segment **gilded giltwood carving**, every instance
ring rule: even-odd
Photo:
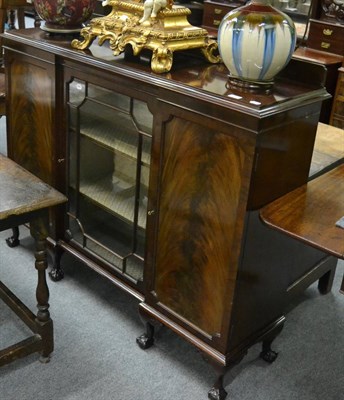
[[[151,66],[152,70],[157,73],[162,73],[170,71],[173,61],[173,55],[174,51],[186,50],[199,48],[207,60],[212,63],[221,62],[217,50],[217,42],[209,38],[208,33],[205,29],[190,25],[186,17],[192,12],[187,8],[173,5],[170,0],[146,0],[145,4],[129,0],[125,1],[119,0],[106,0],[101,4],[112,6],[112,11],[107,16],[92,19],[89,25],[82,29],[80,33],[84,40],[73,39],[72,47],[79,49],[87,49],[97,37],[99,46],[108,40],[114,55],[118,55],[122,53],[127,45],[131,45],[134,55],[138,55],[144,48],[152,51]]]

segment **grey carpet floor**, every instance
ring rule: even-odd
[[[213,370],[203,359],[198,351],[166,328],[158,329],[155,346],[145,351],[139,349],[135,342],[136,337],[144,330],[137,312],[137,301],[115,287],[108,281],[67,255],[63,255],[62,262],[66,275],[62,281],[55,283],[49,280],[51,312],[55,328],[55,350],[49,364],[41,364],[36,353],[0,369],[0,400],[84,400],[88,399],[101,400],[175,400],[180,399],[205,400],[215,377]],[[253,346],[243,361],[226,375],[225,384],[230,400],[342,400],[344,391],[344,295],[339,293],[339,287],[343,274],[344,264],[339,262],[332,292],[324,296],[319,294],[315,284],[310,287],[287,316],[285,327],[274,343],[274,349],[280,353],[274,364],[269,365],[259,358],[260,345]],[[11,231],[0,232],[0,279],[34,311],[36,275],[33,264],[33,242],[26,228],[21,228],[21,245],[13,249],[8,248],[4,241]],[[0,301],[0,348],[24,338],[28,331],[26,326]]]

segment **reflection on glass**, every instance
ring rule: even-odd
[[[144,102],[74,79],[69,85],[69,216],[69,233],[72,239],[85,249],[101,258],[122,273],[135,280],[142,279],[144,255],[148,184],[149,178],[151,141],[153,121],[152,115]]]
[[[297,13],[305,15],[308,15],[311,5],[311,0],[272,0],[271,5],[281,10],[282,11],[293,14],[293,13]]]

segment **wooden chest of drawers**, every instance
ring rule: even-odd
[[[310,29],[308,37],[307,46],[314,49],[328,52],[341,55],[344,55],[344,25],[342,24],[329,22],[325,21],[315,20],[310,20]]]
[[[240,2],[240,1],[233,2],[231,1],[223,1],[219,0],[217,1],[204,1],[203,24],[204,28],[208,30],[210,34],[214,34],[216,36],[218,28],[224,16],[230,11],[243,5],[244,5],[244,1]]]

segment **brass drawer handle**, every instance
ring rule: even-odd
[[[324,29],[323,30],[323,34],[326,36],[331,36],[333,34],[333,30],[326,28]]]
[[[213,20],[213,25],[215,26],[219,26],[221,21],[219,20]]]
[[[330,43],[325,42],[321,42],[321,48],[328,49],[330,48]]]
[[[154,210],[150,210],[146,213],[150,216],[151,216],[155,214],[155,210],[153,209]]]
[[[218,15],[223,13],[221,12],[224,10],[215,8],[214,11],[214,13]]]

